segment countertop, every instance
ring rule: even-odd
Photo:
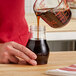
[[[0,64],[0,76],[49,76],[45,74],[46,71],[50,69],[55,69],[63,67],[68,66],[72,64],[76,64],[76,52],[74,51],[68,51],[66,52],[50,52],[49,61],[48,59],[48,64],[44,65],[30,66],[32,65],[25,65],[11,64]]]

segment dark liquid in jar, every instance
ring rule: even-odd
[[[37,55],[37,59],[36,60],[38,65],[47,64],[49,55],[49,50],[46,40],[42,40],[38,39],[40,40],[36,39],[38,40],[29,40],[27,44],[27,47],[31,50]]]
[[[36,16],[38,17],[37,20],[37,25],[39,28],[39,18],[40,20],[39,16],[40,17],[49,25],[54,28],[59,28],[64,26],[70,21],[71,17],[71,13],[70,9],[66,9],[65,11],[65,9],[61,9],[53,10],[53,8],[46,8],[44,9],[39,9],[36,11],[35,12]]]

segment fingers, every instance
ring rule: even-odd
[[[30,50],[24,46],[20,44],[13,42],[12,41],[12,46],[17,49],[24,53],[32,59],[36,59],[37,57],[35,53],[34,53]]]
[[[18,64],[24,65],[28,63],[27,62],[23,60],[19,60]]]
[[[27,55],[20,51],[10,46],[8,48],[9,53],[13,55],[17,56],[23,59],[29,63],[33,65],[37,65],[37,62],[34,60],[30,59]]]
[[[17,57],[16,59],[16,57],[11,55],[9,58],[9,61],[12,63],[16,63],[16,65],[19,61]]]

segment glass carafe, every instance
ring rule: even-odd
[[[39,29],[37,29],[37,26],[32,26],[30,27],[30,31],[31,35],[30,33],[30,38],[27,44],[27,47],[37,55],[37,59],[36,60],[38,65],[47,64],[49,55],[49,48],[46,40],[46,36],[44,35],[46,35],[45,28],[44,26],[39,26]],[[37,31],[38,31],[38,32],[37,33]]]
[[[41,18],[49,25],[54,28],[58,28],[64,26],[70,21],[71,17],[71,12],[69,8],[66,0],[36,0],[33,7],[35,13],[37,17],[37,22],[39,27],[39,19]]]

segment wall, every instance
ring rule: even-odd
[[[33,13],[33,5],[35,0],[25,0],[25,9],[26,13]]]

